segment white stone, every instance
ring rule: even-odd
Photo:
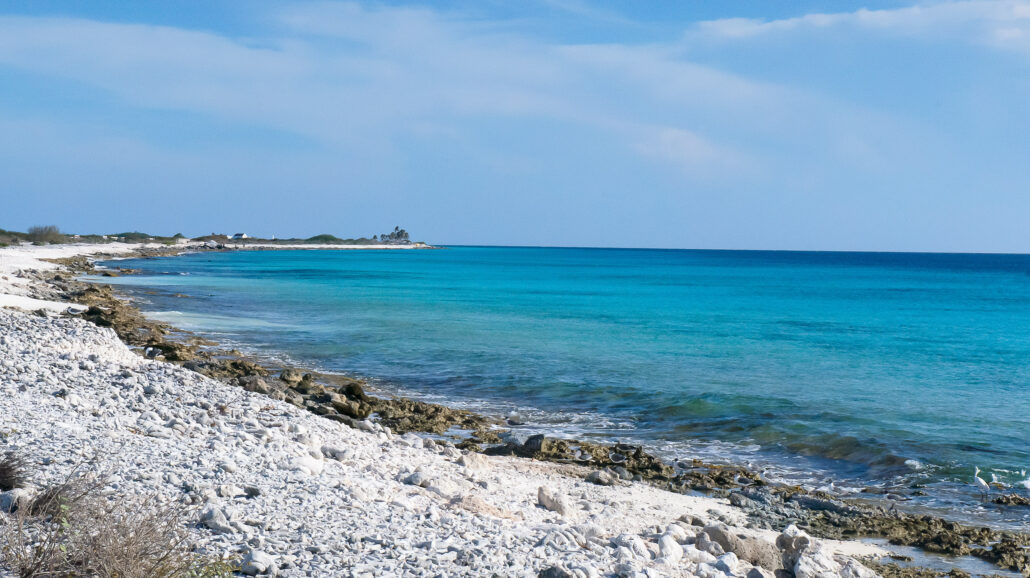
[[[664,558],[671,564],[677,563],[683,556],[683,548],[673,536],[669,534],[665,534],[660,537],[659,541],[660,555]]]
[[[257,550],[251,550],[243,559],[241,567],[241,572],[246,575],[255,575],[266,574],[275,564],[275,559],[273,556]]]
[[[543,486],[539,486],[537,493],[538,504],[548,510],[553,511],[564,517],[573,515],[573,508],[565,497],[556,493],[551,489]]]

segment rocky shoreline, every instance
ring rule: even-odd
[[[188,370],[361,431],[394,434],[427,433],[443,436],[456,428],[464,432],[460,438],[438,442],[424,440],[423,445],[436,444],[459,460],[474,461],[471,456],[507,456],[555,463],[562,473],[598,488],[623,489],[646,485],[687,499],[701,493],[727,501],[742,517],[740,525],[752,533],[789,528],[821,538],[851,540],[861,537],[882,537],[896,544],[916,546],[935,553],[975,556],[1004,568],[1030,575],[1030,540],[1027,534],[968,527],[929,516],[919,516],[839,500],[836,496],[771,483],[745,468],[701,463],[673,466],[635,446],[597,444],[535,435],[522,443],[502,443],[499,420],[435,404],[400,398],[384,398],[367,395],[364,382],[347,377],[321,374],[290,367],[270,367],[236,352],[220,350],[213,344],[169,326],[150,321],[107,286],[88,284],[74,280],[66,271],[95,273],[91,258],[76,256],[59,261],[65,270],[25,273],[33,277],[36,298],[76,302],[84,307],[81,317],[98,326],[113,329],[120,339],[149,358],[178,365]],[[693,544],[712,555],[730,552],[767,570],[796,571],[797,559],[789,566],[784,561],[788,547],[774,551],[763,546],[764,556],[749,558],[731,531],[722,533],[703,524],[684,543],[677,534],[670,540],[681,546]],[[857,569],[844,573],[850,562],[829,558],[819,563],[847,575],[864,575]],[[884,567],[884,575],[928,576],[925,569]],[[537,502],[558,512],[566,507],[560,498],[539,494]],[[182,252],[182,248],[144,249],[139,256],[154,256]],[[411,481],[412,474],[403,481],[424,488],[425,479]],[[719,547],[703,548],[702,536]]]

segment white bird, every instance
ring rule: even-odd
[[[979,476],[980,472],[979,468],[975,466],[974,483],[977,487],[980,492],[983,499],[986,499],[989,494],[990,490],[990,486]]]

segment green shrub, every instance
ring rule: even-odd
[[[51,225],[46,226],[34,226],[29,228],[26,236],[28,240],[36,244],[53,244],[66,242],[66,238],[59,230],[57,226]]]
[[[336,236],[329,234],[320,234],[307,239],[308,242],[319,243],[337,243],[343,241]]]
[[[148,234],[136,231],[138,232],[127,232],[113,235],[111,236],[123,238],[127,240],[145,240],[150,238],[153,236]]]

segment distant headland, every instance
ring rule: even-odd
[[[327,233],[319,234],[306,238],[278,238],[274,236],[267,238],[250,235],[244,232],[226,233],[216,233],[192,238],[179,233],[169,236],[155,235],[137,231],[109,234],[75,234],[63,232],[55,225],[30,227],[26,232],[11,231],[0,229],[0,247],[25,243],[41,245],[76,243],[154,243],[170,245],[181,245],[201,243],[217,247],[240,246],[280,246],[284,247],[301,246],[358,246],[379,247],[383,246],[412,247],[428,247],[427,242],[411,242],[409,232],[398,226],[391,231],[369,237],[343,238]]]

